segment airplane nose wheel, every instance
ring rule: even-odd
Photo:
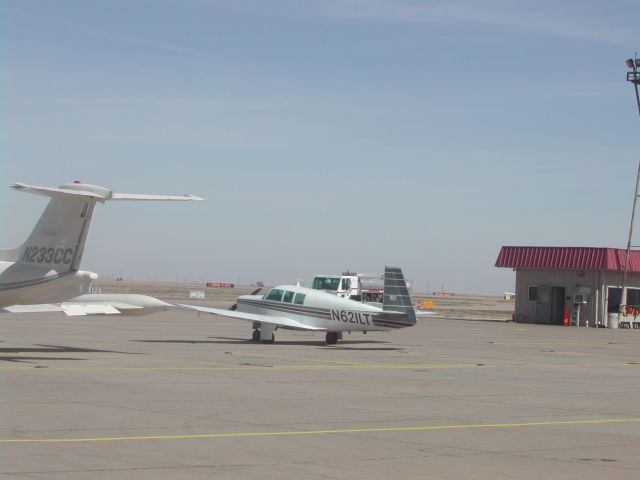
[[[332,345],[336,344],[339,338],[339,336],[338,332],[327,332],[326,337],[326,344],[328,345]]]

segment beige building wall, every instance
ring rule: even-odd
[[[564,304],[567,308],[570,316],[577,310],[573,300],[576,294],[588,292],[588,302],[580,307],[580,323],[593,325],[597,322],[606,324],[607,318],[608,287],[620,287],[622,283],[623,273],[610,271],[555,270],[516,269],[516,295],[515,316],[516,321],[526,323],[536,323],[537,301],[529,300],[529,287],[544,286],[565,288],[565,297]],[[640,273],[630,273],[627,277],[626,287],[640,289]]]

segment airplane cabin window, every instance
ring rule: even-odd
[[[292,303],[294,296],[294,292],[289,291],[285,291],[283,299],[283,302],[290,303]]]
[[[294,303],[300,305],[304,304],[305,294],[300,293],[296,293],[294,301]]]
[[[282,297],[284,292],[283,290],[273,288],[266,297],[266,300],[281,301],[282,301]]]

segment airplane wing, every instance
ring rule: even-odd
[[[60,303],[25,305],[15,305],[2,308],[7,312],[14,313],[29,313],[62,312],[68,316],[101,315],[119,314],[126,315],[144,315],[167,309],[172,305],[149,296],[133,294],[86,294],[64,302]]]
[[[291,329],[311,331],[326,331],[326,328],[315,327],[307,325],[295,320],[285,317],[279,317],[245,312],[241,312],[229,310],[180,304],[176,304],[176,306],[197,311],[230,318],[234,318],[252,322],[268,323],[279,327]]]

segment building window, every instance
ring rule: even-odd
[[[607,309],[607,313],[616,313],[619,311],[621,302],[621,288],[609,287],[607,295],[608,296]]]
[[[628,307],[633,307],[637,309],[640,305],[640,289],[631,288],[627,288],[627,296],[626,303]]]
[[[529,301],[537,301],[538,299],[538,286],[530,286],[528,291],[528,295]]]

